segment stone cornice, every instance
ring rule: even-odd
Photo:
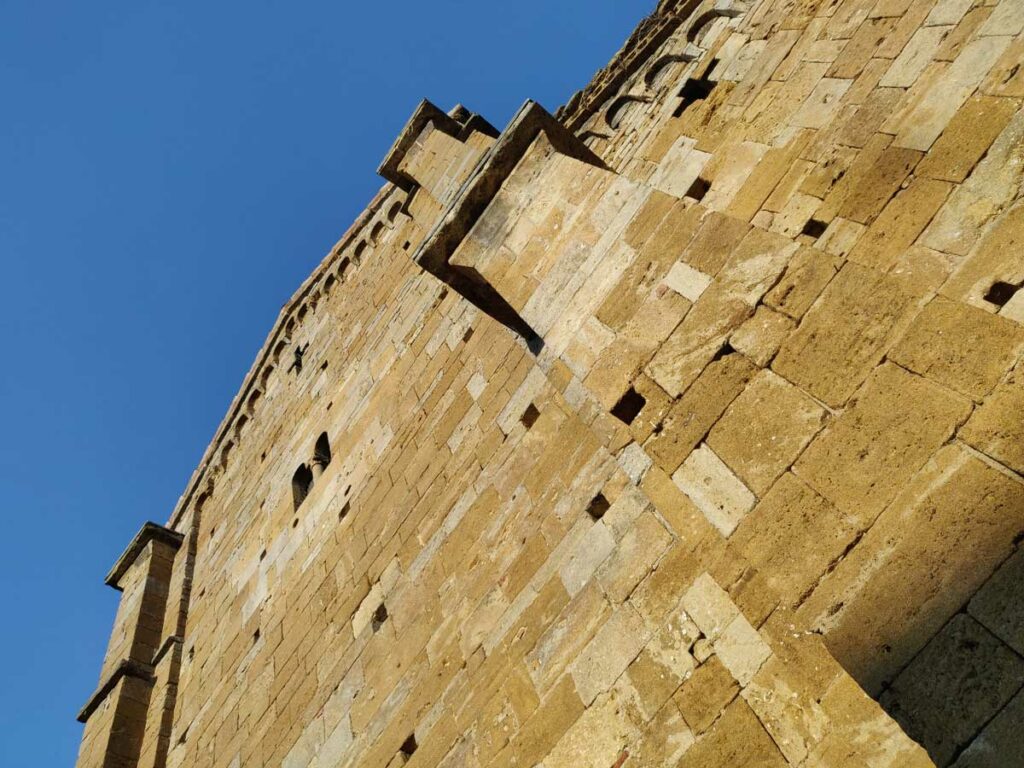
[[[177,551],[183,540],[183,534],[165,527],[153,522],[146,522],[129,544],[110,570],[105,579],[106,584],[120,591],[122,588],[119,583],[122,577],[136,560],[147,544],[151,541],[157,541],[165,544]]]
[[[127,677],[134,678],[151,685],[155,680],[152,666],[133,660],[123,659],[99,686],[79,712],[77,716],[78,722],[85,723],[96,709],[102,704],[121,679]]]

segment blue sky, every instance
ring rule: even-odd
[[[95,687],[118,596],[101,579],[144,520],[165,521],[283,303],[382,184],[373,171],[419,99],[426,96],[447,109],[459,101],[501,127],[527,97],[553,110],[610,58],[655,0],[520,0],[513,4],[447,0],[362,3],[320,2],[51,2],[6,0],[0,30],[0,292],[5,343],[0,359],[0,495],[5,543],[0,561],[0,660],[0,764],[7,768],[73,765],[81,732],[73,716]]]

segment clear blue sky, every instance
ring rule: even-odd
[[[74,715],[95,687],[118,596],[101,579],[144,520],[166,519],[283,303],[382,184],[373,171],[419,99],[426,96],[447,109],[459,101],[501,127],[528,96],[553,110],[610,58],[655,0],[520,0],[514,4],[448,0],[372,2],[86,2],[6,0],[0,25],[0,288],[5,343],[0,361],[0,500],[4,541],[0,563],[0,764],[5,768],[73,765],[81,732]]]

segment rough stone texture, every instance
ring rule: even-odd
[[[663,0],[604,69],[554,116],[528,102],[503,132],[467,110],[420,105],[381,166],[388,182],[285,307],[168,522],[169,552],[130,546],[109,581],[124,590],[97,690],[86,699],[80,768],[443,766],[447,768],[837,767],[1002,766],[1021,764],[1022,542],[1024,538],[1024,391],[1020,382],[1024,312],[1024,71],[1024,6],[1017,0]]]

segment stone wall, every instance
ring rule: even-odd
[[[1016,0],[663,1],[606,69],[554,117],[529,102],[501,134],[467,110],[420,106],[380,168],[388,183],[286,307],[167,526],[146,526],[107,580],[126,591],[99,687],[80,715],[86,725],[78,766],[516,766],[624,768],[643,766],[1011,766],[1024,764],[1019,731],[1024,722],[1024,477],[1023,286],[1024,4]]]

